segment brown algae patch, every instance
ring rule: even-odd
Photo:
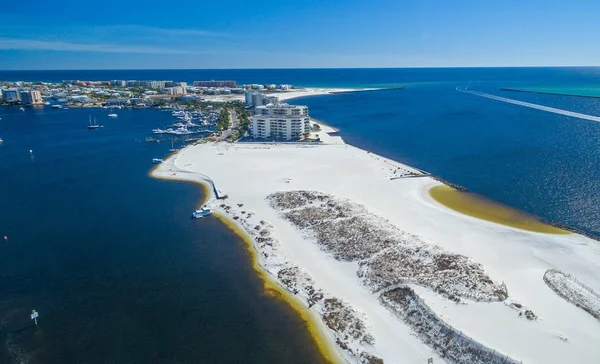
[[[544,223],[534,216],[528,214],[474,194],[460,191],[446,185],[432,187],[429,191],[430,196],[439,203],[455,211],[477,218],[511,227],[528,231],[551,234],[570,234],[570,232]]]
[[[226,216],[219,213],[212,214],[243,240],[250,257],[253,268],[259,277],[264,283],[265,294],[288,304],[297,314],[305,324],[315,344],[324,360],[328,363],[339,363],[343,361],[340,356],[331,338],[324,332],[326,328],[318,322],[318,318],[294,296],[276,282],[260,265],[257,256],[253,241],[244,230]]]

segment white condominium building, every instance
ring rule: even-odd
[[[271,104],[275,104],[279,103],[279,99],[275,96],[269,96],[259,92],[246,91],[245,96],[245,103],[249,106],[259,106]]]
[[[3,89],[2,92],[2,97],[4,101],[9,102],[15,102],[20,100],[20,94],[18,90],[19,89],[13,88],[11,89]]]
[[[284,104],[270,104],[263,106],[257,106],[254,115],[251,119],[251,133],[254,138],[268,138],[290,140],[300,139],[304,133],[310,133],[310,119],[307,106],[300,106]]]
[[[40,92],[35,90],[21,90],[20,93],[21,102],[24,104],[42,104],[43,102]]]

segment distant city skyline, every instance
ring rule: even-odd
[[[596,18],[600,11],[600,3],[589,0],[569,2],[532,0],[528,2],[493,3],[470,0],[451,2],[426,0],[406,2],[388,0],[304,1],[290,2],[266,0],[259,3],[236,0],[210,3],[194,1],[142,3],[108,0],[86,9],[73,0],[62,1],[60,5],[34,0],[26,3],[12,2],[4,4],[0,32],[0,70],[47,69],[144,69],[307,68],[440,67],[560,66],[600,66],[600,50],[591,34],[597,34],[600,28]]]

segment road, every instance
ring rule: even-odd
[[[239,127],[239,120],[237,117],[237,113],[233,110],[229,110],[230,120],[230,127],[222,132],[221,136],[218,137],[217,140],[220,141],[227,139],[233,132],[235,130]]]

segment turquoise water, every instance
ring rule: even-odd
[[[576,86],[559,86],[546,85],[542,86],[528,86],[515,88],[512,90],[518,91],[531,92],[544,93],[564,95],[581,96],[592,97],[600,97],[600,88],[596,85],[592,85],[584,86],[586,85]]]
[[[10,242],[0,245],[0,339],[0,361],[15,362],[18,355],[39,363],[140,362],[310,363],[319,360],[301,323],[284,305],[262,295],[262,284],[254,275],[241,241],[215,219],[191,220],[188,215],[202,197],[197,186],[148,178],[151,158],[165,156],[170,145],[140,143],[152,128],[163,127],[170,116],[154,110],[120,110],[118,120],[108,119],[101,110],[65,110],[1,108],[0,137],[6,141],[0,147],[0,235],[7,235]],[[587,85],[600,82],[599,68],[510,68],[498,69],[258,70],[48,71],[0,72],[0,79],[59,81],[63,79],[165,79],[169,80],[233,79],[241,83],[287,83],[310,86],[365,87],[376,85],[406,85],[405,89],[304,98],[292,102],[309,104],[311,115],[335,126],[348,143],[418,167],[508,205],[600,235],[600,123],[543,112],[455,91],[460,86],[520,100],[600,116],[600,100],[580,97],[502,92],[499,88],[533,85]],[[86,128],[89,112],[107,127],[90,132]],[[32,308],[40,312],[40,329],[34,330],[28,316]]]

